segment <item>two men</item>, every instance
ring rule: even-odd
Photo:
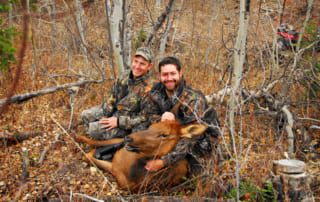
[[[116,137],[122,137],[127,134],[147,127],[151,122],[167,120],[176,120],[183,125],[196,122],[205,124],[209,126],[203,135],[195,140],[183,140],[179,142],[175,149],[166,155],[161,159],[149,161],[144,168],[150,171],[156,171],[184,159],[188,160],[191,168],[190,172],[197,173],[202,169],[197,159],[202,157],[211,153],[214,141],[219,134],[217,127],[219,125],[216,113],[207,103],[203,94],[186,85],[183,75],[180,61],[174,57],[165,57],[159,64],[159,74],[160,82],[153,86],[151,92],[149,92],[151,88],[149,80],[149,71],[152,66],[150,54],[146,49],[138,49],[134,57],[131,67],[131,73],[125,73],[114,84],[111,95],[107,103],[102,109],[96,106],[99,110],[92,110],[82,112],[82,117],[89,125],[89,135],[96,139],[106,139]],[[100,115],[99,120],[93,119],[97,114]],[[95,113],[98,111],[103,113]]]
[[[145,129],[148,125],[148,117],[143,111],[146,105],[145,101],[148,94],[152,87],[150,68],[151,69],[153,65],[152,63],[153,57],[151,50],[145,47],[142,47],[137,49],[131,64],[130,70],[124,71],[114,83],[112,87],[111,94],[105,103],[100,106],[96,106],[81,113],[81,117],[87,127],[88,131],[87,130],[88,135],[95,139],[100,140],[108,139],[118,137],[123,137],[135,131]]]

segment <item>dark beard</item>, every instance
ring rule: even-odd
[[[174,80],[172,81],[176,84],[175,85],[173,90],[166,89],[167,94],[169,95],[173,95],[174,93],[177,89],[181,82],[181,80]],[[164,82],[165,85],[167,82]]]

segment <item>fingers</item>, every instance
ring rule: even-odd
[[[99,120],[99,124],[108,124],[109,123],[109,119],[107,118],[103,118]]]
[[[101,126],[102,129],[106,129],[106,131],[110,131],[110,130],[115,128],[115,127],[108,123],[109,124],[105,124]]]
[[[173,113],[169,112],[166,112],[162,115],[161,120],[161,121],[168,120],[175,120],[175,115]]]
[[[145,165],[145,169],[149,171],[153,171],[152,166],[153,168],[152,164],[153,166],[153,161],[151,161],[147,162],[147,164]]]
[[[100,119],[99,124],[100,124],[102,129],[106,129],[106,131],[109,131],[117,127],[117,121],[118,120],[114,119],[114,117],[110,117],[108,118],[104,118]]]

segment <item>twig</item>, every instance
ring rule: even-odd
[[[74,193],[72,194],[71,192],[71,198],[73,194],[73,196],[80,196],[84,198],[89,199],[93,201],[100,202],[104,202],[104,200],[100,200],[96,198],[83,194],[79,193]]]
[[[71,130],[72,124],[74,113],[74,106],[75,98],[79,90],[79,87],[73,87],[68,89],[69,93],[70,99],[69,98],[70,106],[71,110],[70,115],[69,125],[67,130],[69,131]]]
[[[319,131],[320,127],[320,126],[314,125],[312,125],[308,128],[313,129],[318,129]]]
[[[305,118],[297,117],[298,120],[307,120],[311,121],[318,122],[320,123],[320,120],[311,118],[303,117]]]
[[[86,154],[80,146],[74,139],[61,125],[52,115],[50,117],[58,126],[63,132],[63,133],[67,135],[74,144],[81,152],[82,153],[85,155]],[[121,201],[125,201],[122,197],[120,193],[108,179],[104,176],[102,172],[95,164],[91,159],[88,159],[92,165],[93,165],[97,168],[98,172],[103,178],[106,182],[112,189],[116,190],[116,192],[120,197]]]
[[[52,147],[52,146],[56,144],[57,140],[58,141],[61,134],[62,133],[58,133],[55,137],[54,141],[51,142],[50,145],[45,148],[41,154],[39,159],[38,164],[40,164],[40,166],[43,162],[47,153]]]

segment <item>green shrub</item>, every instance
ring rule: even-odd
[[[240,184],[239,189],[239,193],[240,201],[249,201],[256,202],[254,201],[268,202],[272,202],[276,201],[275,196],[273,192],[273,188],[272,183],[271,181],[266,182],[263,188],[261,188],[253,183],[249,181],[241,181]],[[237,191],[235,187],[231,189],[231,191],[225,194],[225,199],[234,199],[235,201],[236,197]]]
[[[15,52],[16,50],[13,43],[13,40],[17,33],[16,29],[12,26],[7,26],[3,21],[2,17],[0,17],[0,71],[4,71],[8,69],[11,64],[16,61],[15,56]],[[5,12],[9,11],[9,7],[10,8],[8,3],[0,3],[0,12]]]

